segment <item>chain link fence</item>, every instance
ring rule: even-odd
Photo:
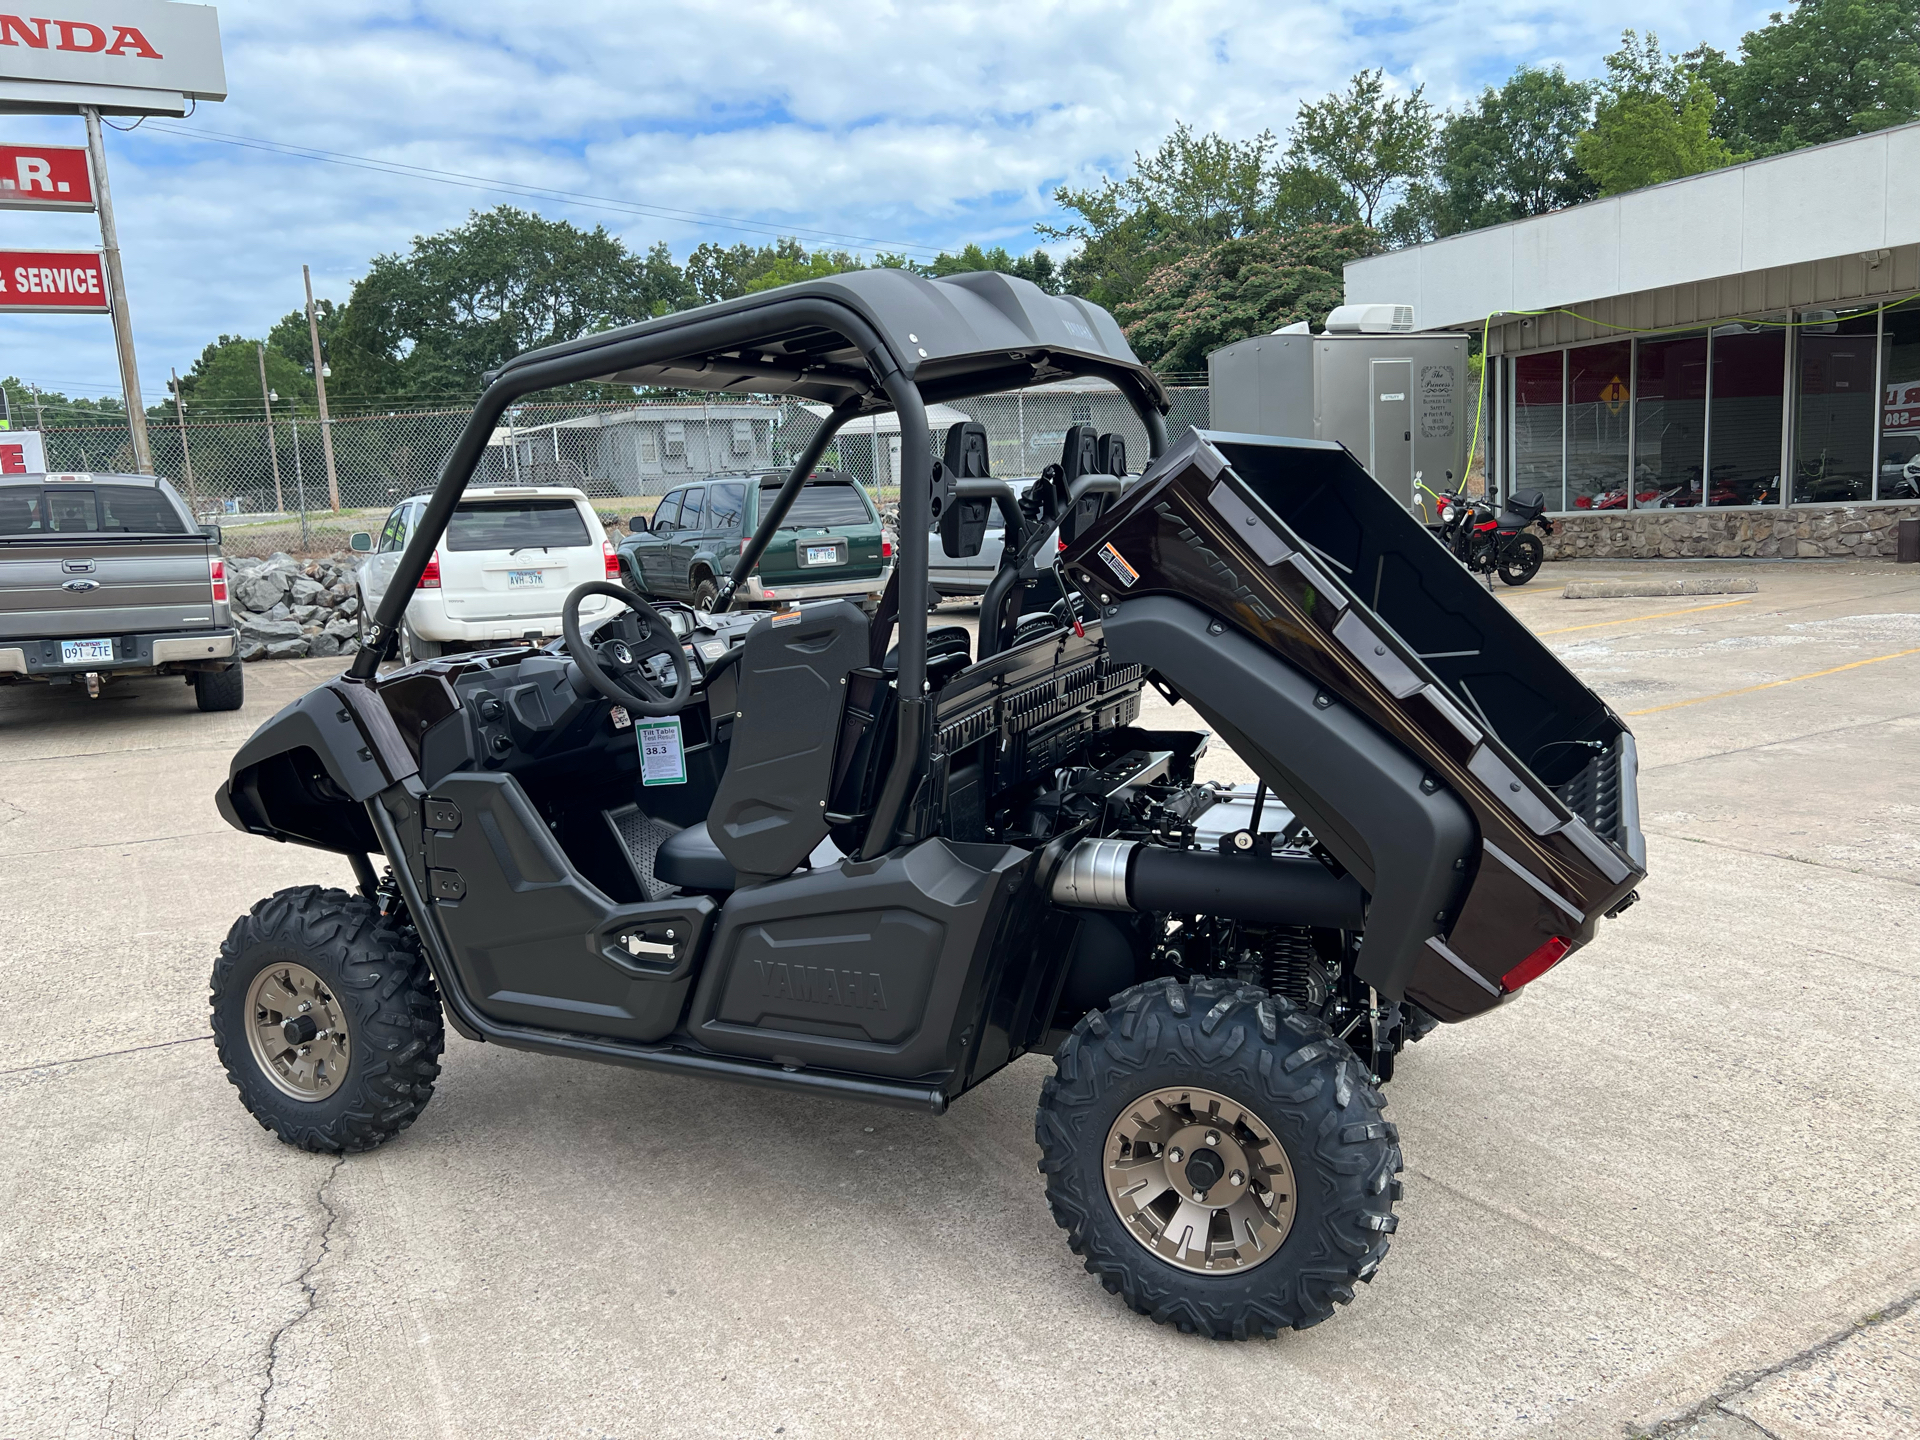
[[[354,531],[375,532],[398,501],[430,491],[471,412],[461,409],[342,415],[331,418],[332,475],[318,419],[310,413],[278,413],[270,425],[263,419],[148,423],[156,470],[184,493],[204,522],[220,523],[230,556],[264,556],[280,550],[305,558],[343,551]],[[827,416],[827,407],[781,397],[517,407],[499,426],[476,472],[473,485],[570,485],[585,491],[609,522],[651,512],[655,499],[681,484],[718,474],[755,472],[788,464]],[[936,455],[949,425],[970,418],[986,426],[993,474],[1011,478],[1035,475],[1060,456],[1066,430],[1077,423],[1124,435],[1130,463],[1137,472],[1148,454],[1144,428],[1119,392],[1103,382],[1071,381],[929,407]],[[895,500],[901,471],[898,421],[890,414],[854,421],[837,436],[822,462],[858,477],[883,504]],[[47,464],[56,471],[133,471],[129,432],[122,426],[46,429]],[[1168,439],[1209,423],[1209,393],[1204,386],[1174,389]]]

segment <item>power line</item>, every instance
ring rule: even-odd
[[[782,238],[806,236],[818,240],[934,255],[944,252],[921,243],[889,241],[797,226],[773,226],[716,213],[659,206],[506,180],[336,152],[219,131],[182,128],[152,120],[145,133],[159,133],[229,145],[466,188],[537,198],[551,198],[575,205],[690,225],[708,226]]]

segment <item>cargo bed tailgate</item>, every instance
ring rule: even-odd
[[[1361,975],[1391,998],[1411,997],[1447,1020],[1489,1009],[1594,935],[1599,918],[1622,905],[1644,874],[1634,739],[1618,716],[1517,620],[1341,447],[1320,442],[1194,431],[1143,476],[1062,557],[1077,585],[1101,602],[1117,652],[1130,601],[1175,596],[1211,620],[1184,646],[1167,647],[1168,665],[1188,671],[1187,696],[1226,733],[1254,727],[1244,684],[1234,700],[1206,693],[1224,669],[1190,659],[1232,629],[1260,643],[1273,659],[1275,698],[1298,680],[1318,688],[1314,704],[1289,723],[1309,728],[1350,715],[1390,740],[1426,774],[1419,787],[1463,804],[1477,834],[1456,861],[1461,881],[1448,903],[1419,916],[1398,916],[1394,953],[1362,953]],[[1374,928],[1401,877],[1376,867],[1375,854],[1401,853],[1378,815],[1328,812],[1313,829],[1375,895]],[[1310,815],[1318,802],[1314,777],[1291,768],[1284,737],[1266,754],[1243,755],[1297,810]],[[1177,620],[1154,611],[1161,631]]]

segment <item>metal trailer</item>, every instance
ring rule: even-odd
[[[1218,431],[1334,441],[1345,446],[1383,487],[1404,505],[1413,508],[1419,479],[1434,489],[1449,488],[1466,467],[1469,434],[1467,336],[1459,333],[1405,334],[1310,334],[1300,331],[1256,336],[1222,348],[1208,356],[1212,427]]]

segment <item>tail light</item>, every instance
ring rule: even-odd
[[[441,581],[439,557],[437,551],[428,561],[422,573],[417,586],[418,589],[441,589]]]
[[[209,565],[213,599],[215,603],[228,602],[229,596],[225,564],[222,558],[210,557]]]
[[[618,580],[620,573],[618,554],[611,542],[603,539],[603,548],[605,575],[607,580],[614,581]]]
[[[893,552],[893,547],[890,541],[884,539],[881,541],[880,554],[883,560],[892,558]]]
[[[1570,946],[1566,939],[1554,937],[1544,943],[1506,974],[1502,980],[1503,988],[1509,992],[1515,991],[1546,973],[1568,953]]]

